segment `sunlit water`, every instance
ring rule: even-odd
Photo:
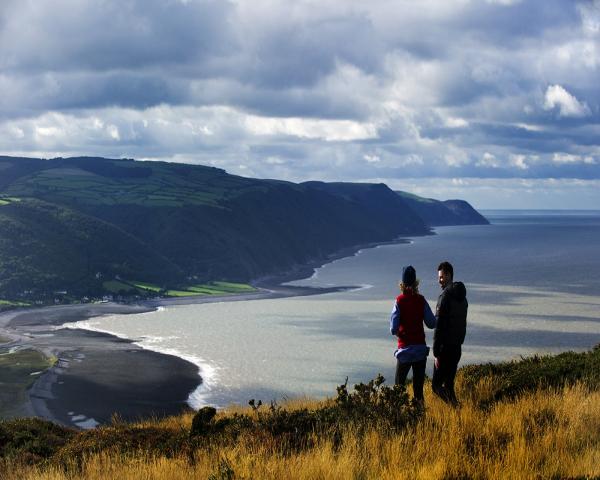
[[[365,250],[354,256],[335,261],[317,270],[311,278],[292,283],[317,286],[356,285],[362,288],[351,291],[316,296],[167,307],[150,314],[108,316],[77,323],[79,327],[109,332],[134,339],[145,348],[181,356],[198,364],[205,384],[190,396],[190,404],[196,407],[206,404],[222,406],[232,403],[246,403],[251,397],[265,401],[300,396],[331,396],[348,375],[350,384],[369,380],[380,372],[388,379],[393,379],[395,343],[387,328],[402,265],[413,264],[421,281],[421,291],[434,307],[439,291],[436,279],[438,262],[449,259],[455,266],[455,278],[466,283],[469,303],[468,330],[463,356],[463,363],[507,360],[530,354],[589,349],[600,340],[600,212],[513,212],[485,211],[493,225],[438,228],[435,236],[412,238],[410,244],[387,245]],[[428,330],[427,339],[431,345],[432,333]]]

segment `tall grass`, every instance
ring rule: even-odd
[[[15,461],[5,466],[4,478],[61,480],[77,478],[96,479],[146,479],[169,480],[196,478],[216,480],[233,479],[384,479],[413,478],[417,479],[480,478],[535,479],[540,478],[600,478],[600,392],[591,390],[581,382],[561,388],[540,388],[514,399],[504,399],[485,409],[481,409],[473,395],[458,408],[449,407],[430,394],[426,395],[427,413],[418,422],[399,432],[382,431],[374,428],[359,432],[350,428],[345,430],[340,441],[335,442],[330,438],[315,438],[312,447],[290,453],[271,443],[243,437],[227,444],[198,446],[193,450],[159,454],[142,448],[129,451],[113,451],[109,448],[80,459],[64,459],[60,462],[49,461],[35,466],[19,465]],[[189,431],[193,415],[187,414],[169,419],[144,422],[127,428],[152,428],[176,436]],[[285,406],[292,410],[320,408],[321,402],[304,400]],[[238,408],[236,412],[223,411],[217,415],[222,418],[240,413],[253,414],[248,408],[242,412]],[[126,426],[115,425],[106,429],[118,429]]]
[[[457,390],[463,402],[458,408],[450,407],[426,391],[426,410],[411,403],[404,387],[387,387],[379,377],[350,391],[343,385],[337,388],[337,398],[325,400],[298,399],[281,406],[261,407],[252,401],[250,408],[233,407],[217,413],[211,408],[166,419],[127,424],[115,418],[112,425],[85,432],[78,432],[38,420],[20,420],[0,423],[0,477],[9,479],[176,479],[199,478],[213,480],[251,479],[380,479],[417,478],[438,479],[479,478],[535,479],[542,478],[600,478],[600,345],[591,351],[530,358],[512,362],[465,367],[458,373]]]

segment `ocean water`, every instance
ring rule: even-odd
[[[408,244],[386,245],[360,251],[356,255],[338,260],[317,269],[312,277],[291,283],[297,285],[326,286],[355,285],[353,290],[316,296],[165,307],[150,314],[106,316],[85,321],[70,326],[107,332],[132,339],[145,348],[180,356],[196,363],[204,382],[190,397],[189,403],[196,408],[206,404],[224,406],[233,403],[245,404],[252,398],[268,401],[303,396],[321,397],[334,395],[336,386],[349,379],[349,384],[366,381],[380,373],[393,380],[395,340],[389,333],[389,319],[402,267],[411,263],[416,269],[421,291],[434,307],[440,291],[437,281],[437,265],[444,259],[454,264],[456,279],[466,283],[469,303],[468,330],[461,363],[509,360],[524,355],[588,349],[600,342],[600,211],[483,211],[492,225],[436,228],[437,235],[411,238]],[[427,342],[431,344],[432,332],[427,330]],[[431,375],[432,361],[430,356],[427,372]]]

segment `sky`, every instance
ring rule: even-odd
[[[48,158],[82,155],[169,161],[217,166],[237,175],[295,181],[315,180],[387,183],[389,187],[439,199],[464,198],[478,208],[551,208],[600,209],[600,1],[548,0],[251,0],[2,0],[0,7],[0,154]]]

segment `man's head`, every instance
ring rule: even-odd
[[[447,288],[445,287],[452,283],[453,279],[453,267],[449,262],[445,261],[438,266],[438,281],[442,289]]]

